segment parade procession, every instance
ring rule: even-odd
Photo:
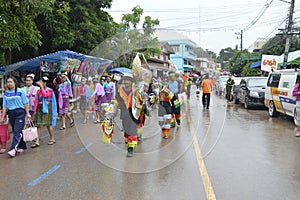
[[[0,200],[163,200],[300,200],[300,3],[293,0],[263,0],[186,1],[94,0],[0,0]]]
[[[40,147],[41,129],[46,126],[50,136],[48,145],[53,145],[57,142],[54,138],[54,128],[56,128],[56,121],[62,121],[61,126],[57,129],[62,130],[67,128],[66,121],[68,120],[70,128],[77,124],[87,124],[89,115],[94,119],[93,123],[99,124],[101,132],[101,141],[108,145],[111,141],[116,128],[124,133],[124,142],[127,146],[127,157],[132,157],[135,148],[143,139],[144,126],[146,119],[153,115],[155,110],[163,139],[169,139],[170,129],[180,125],[181,119],[180,106],[183,102],[179,99],[179,95],[184,92],[185,81],[191,81],[190,77],[185,77],[179,72],[175,65],[171,66],[165,77],[154,78],[145,58],[143,65],[140,57],[144,58],[143,54],[137,54],[132,62],[132,68],[118,71],[119,68],[111,69],[111,61],[103,59],[88,57],[83,61],[68,57],[82,56],[74,52],[68,51],[61,51],[35,59],[46,60],[50,57],[64,55],[59,64],[45,61],[39,61],[40,69],[37,73],[26,72],[26,60],[19,64],[20,76],[16,76],[21,80],[25,79],[25,85],[18,89],[18,80],[12,76],[7,76],[6,83],[8,90],[4,94],[3,101],[2,124],[15,115],[22,120],[22,124],[12,122],[12,127],[14,134],[12,146],[8,149],[7,153],[11,158],[27,150],[26,142],[32,142],[31,148]],[[15,109],[25,109],[26,114],[11,114],[7,111],[14,105],[9,102],[16,102],[21,106]],[[3,141],[1,153],[6,153],[6,141]],[[120,119],[122,124],[120,128],[115,121],[116,117]],[[13,96],[10,91],[18,92]],[[28,136],[32,141],[23,138]],[[28,62],[34,63],[34,59]],[[12,68],[18,64],[7,68]],[[92,60],[88,63],[87,59]]]

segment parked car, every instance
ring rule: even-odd
[[[294,125],[300,125],[300,110],[296,103],[296,98],[293,94],[293,90],[297,82],[300,77],[300,71],[280,70],[281,71],[273,72],[269,73],[266,90],[265,97],[265,106],[268,107],[269,115],[271,117],[276,117],[280,113],[294,118]]]
[[[234,85],[232,87],[230,95],[230,101],[234,100],[233,99],[233,92],[234,94],[233,90],[234,91],[236,87],[237,86],[239,85],[241,80],[242,80],[242,77],[232,77],[232,78],[234,81]]]
[[[264,101],[265,95],[265,90],[267,83],[267,77],[244,77],[240,82],[240,84],[236,86],[233,92],[233,100],[236,104],[240,102],[243,103],[245,108],[247,109],[250,107],[265,107]]]
[[[230,76],[225,75],[227,76],[219,76],[216,81],[216,87],[215,92],[216,94],[222,96],[220,95],[224,95],[225,97],[226,91],[226,83],[229,77]]]

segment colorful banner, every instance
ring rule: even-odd
[[[58,63],[49,62],[41,60],[40,61],[40,70],[43,72],[59,72],[60,70],[60,64]]]
[[[60,67],[60,71],[65,72],[67,72],[72,73],[74,69],[78,69],[81,63],[81,61],[77,59],[73,59],[66,57],[61,57]]]
[[[261,68],[262,71],[265,71],[270,72],[276,70],[277,70],[278,66],[278,57],[280,56],[272,55],[262,55]]]

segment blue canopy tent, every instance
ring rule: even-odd
[[[250,66],[250,68],[256,68],[261,67],[261,61],[259,61],[252,63]]]
[[[15,70],[32,72],[40,69],[40,60],[44,61],[56,63],[61,61],[62,57],[66,57],[74,59],[77,59],[81,61],[98,62],[104,65],[112,63],[112,61],[110,60],[105,59],[86,55],[72,51],[68,50],[64,50],[44,55],[40,56],[30,59],[22,61],[9,65],[5,66],[5,73],[8,73]]]

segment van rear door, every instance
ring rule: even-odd
[[[280,79],[281,77],[281,73],[270,73],[267,82],[267,86],[265,90],[265,106],[269,108],[270,101],[273,101],[275,105],[277,111],[281,112],[281,105],[279,101],[279,98],[277,93]]]
[[[284,72],[281,76],[281,78],[279,84],[278,93],[279,91],[279,99],[280,101],[285,114],[291,116],[293,116],[294,109],[296,104],[296,97],[294,97],[292,93],[295,85],[296,79],[297,78],[296,74],[284,74]]]

